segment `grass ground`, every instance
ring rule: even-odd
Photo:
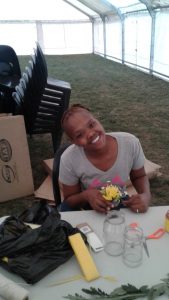
[[[107,131],[126,131],[134,134],[140,138],[146,157],[156,163],[161,165],[162,176],[151,180],[151,189],[153,197],[152,201],[152,205],[169,205],[169,136],[168,132],[169,128],[169,83],[162,80],[139,71],[95,55],[90,55],[50,56],[46,57],[49,75],[51,77],[70,82],[72,89],[70,103],[79,103],[87,105],[101,121]],[[28,137],[28,141],[34,179],[35,189],[41,184],[46,175],[41,164],[42,160],[53,157],[53,149],[50,135],[42,135],[38,136]],[[27,197],[0,204],[0,214],[18,213],[31,204],[34,195]],[[19,57],[22,71],[28,62],[29,57]]]

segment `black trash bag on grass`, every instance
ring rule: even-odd
[[[33,229],[14,216],[8,217],[0,226],[0,265],[9,271],[21,276],[27,283],[33,284],[37,282],[53,270],[68,260],[74,254],[68,240],[68,236],[79,232],[78,228],[74,228],[67,222],[60,219],[60,215],[55,211],[51,211],[42,225],[37,228]]]

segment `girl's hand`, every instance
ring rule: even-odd
[[[147,211],[149,206],[148,203],[149,205],[149,197],[145,194],[147,193],[142,193],[144,194],[135,194],[130,197],[129,200],[125,200],[123,203],[123,205],[129,208],[134,212],[141,213],[143,213]]]
[[[110,201],[106,201],[102,196],[100,192],[96,189],[88,189],[83,192],[84,194],[85,192],[85,196],[87,200],[90,205],[94,210],[99,212],[104,213],[106,214],[113,206],[111,202]]]

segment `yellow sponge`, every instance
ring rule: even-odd
[[[69,236],[69,241],[79,263],[82,271],[84,275],[86,280],[89,281],[93,280],[99,277],[100,277],[100,275],[92,258],[92,257],[89,252],[88,249],[83,240],[80,233],[76,233],[76,234]]]

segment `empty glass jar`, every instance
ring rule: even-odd
[[[123,257],[123,261],[127,266],[131,267],[135,267],[139,266],[142,262],[143,256],[143,231],[140,227],[136,227],[126,226],[124,234],[124,246]]]
[[[123,252],[124,239],[125,219],[124,213],[120,212],[122,211],[111,210],[107,215],[104,221],[103,228],[103,232],[104,248],[105,252],[110,255],[115,256],[121,255]]]

